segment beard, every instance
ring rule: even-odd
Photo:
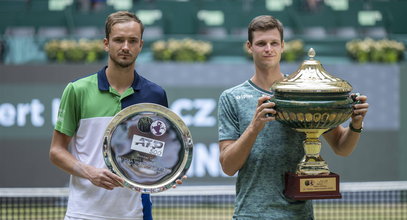
[[[109,55],[110,59],[112,60],[114,64],[123,68],[125,68],[129,67],[135,63],[136,57],[133,58],[128,60],[120,60],[116,57],[114,57],[111,55]]]

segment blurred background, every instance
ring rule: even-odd
[[[254,71],[253,63],[244,48],[247,37],[247,24],[256,16],[266,14],[276,16],[284,25],[286,47],[282,62],[282,72],[289,74],[295,71],[307,56],[308,48],[315,48],[317,58],[328,72],[351,83],[355,91],[367,95],[370,106],[359,145],[352,155],[346,158],[335,155],[324,141],[321,154],[328,163],[331,171],[339,174],[344,185],[341,189],[348,189],[346,184],[358,183],[359,191],[364,191],[365,185],[374,183],[378,186],[391,182],[390,186],[402,186],[395,200],[407,202],[407,171],[407,101],[402,94],[407,94],[407,68],[406,58],[407,28],[405,24],[407,4],[405,0],[187,0],[180,1],[172,0],[0,0],[0,186],[6,194],[13,188],[26,188],[25,195],[37,188],[58,188],[64,191],[69,179],[68,175],[51,164],[48,158],[48,152],[61,94],[68,82],[96,72],[106,64],[106,55],[103,50],[104,24],[107,15],[118,10],[127,10],[136,13],[145,25],[143,50],[137,60],[136,69],[142,75],[165,88],[168,95],[170,108],[182,118],[191,130],[194,142],[194,155],[188,178],[181,188],[205,186],[210,192],[226,186],[232,196],[235,177],[225,177],[218,161],[219,152],[217,140],[217,102],[221,92],[250,78]],[[4,209],[0,209],[0,219],[13,219],[1,215]],[[407,218],[407,214],[402,212],[400,219]]]

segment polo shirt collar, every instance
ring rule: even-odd
[[[107,79],[106,72],[107,66],[104,66],[97,74],[98,82],[98,86],[99,90],[105,91],[109,91],[110,84],[109,83]],[[136,71],[135,69],[134,72],[134,79],[132,85],[133,90],[136,91],[140,90],[141,88],[141,82],[140,77]]]

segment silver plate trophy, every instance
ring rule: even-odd
[[[122,177],[125,181],[124,186],[136,191],[146,193],[154,193],[163,191],[172,187],[177,179],[181,179],[185,174],[190,166],[192,158],[193,141],[189,130],[180,117],[167,108],[160,105],[148,103],[142,103],[130,106],[122,110],[114,116],[107,128],[103,140],[103,154],[106,165],[112,172]]]

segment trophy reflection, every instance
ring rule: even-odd
[[[270,101],[275,102],[276,120],[300,132],[304,132],[306,136],[303,145],[305,154],[303,158],[297,166],[296,173],[287,173],[285,177],[285,189],[284,193],[287,197],[298,200],[342,198],[339,189],[339,175],[330,172],[328,165],[320,155],[321,145],[319,138],[324,132],[341,124],[350,118],[355,103],[354,96],[350,95],[353,87],[347,82],[331,75],[323,68],[320,62],[314,59],[315,51],[311,48],[308,53],[309,59],[304,61],[298,70],[282,80],[274,84],[271,88],[275,94]]]

